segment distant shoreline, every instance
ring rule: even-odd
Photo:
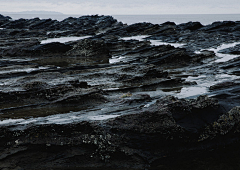
[[[23,11],[21,12],[0,12],[0,13],[5,15],[14,14],[29,14],[40,15],[44,14],[45,15],[66,15],[60,12],[50,11]]]

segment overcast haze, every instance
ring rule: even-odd
[[[60,12],[66,14],[108,14],[112,15],[117,14],[239,14],[240,6],[240,0],[198,0],[200,1],[192,0],[110,0],[59,0],[0,0],[0,12],[16,12],[37,10],[52,11]]]

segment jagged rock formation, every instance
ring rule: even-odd
[[[235,169],[238,165],[239,153],[239,77],[239,56],[225,62],[214,62],[218,57],[216,52],[208,50],[224,43],[240,41],[239,22],[226,21],[213,23],[205,26],[198,22],[190,22],[177,25],[171,22],[155,24],[147,23],[138,23],[130,25],[123,24],[110,16],[83,16],[79,18],[68,18],[60,22],[55,20],[28,19],[11,20],[11,18],[0,15],[0,71],[0,169],[7,169],[11,170],[22,169],[194,169],[193,167],[217,169],[224,167]],[[92,36],[84,39],[64,43],[54,42],[43,44],[41,40],[65,36],[86,36]],[[229,54],[238,54],[238,46],[218,51]],[[148,35],[143,40],[125,40],[124,37]],[[180,48],[170,44],[163,43],[185,43]]]

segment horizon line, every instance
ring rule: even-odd
[[[45,11],[37,10],[33,10],[31,11],[26,11],[12,12],[4,11],[0,11],[0,15],[2,13],[15,14],[16,12],[16,14],[20,13],[25,14],[22,12],[49,12],[56,13],[56,15],[240,15],[240,13],[171,13],[155,14],[106,14],[108,13],[104,14],[100,14],[102,13],[98,14],[99,13],[94,14],[74,14],[64,13],[56,11]],[[34,14],[45,14],[43,13],[31,13]]]

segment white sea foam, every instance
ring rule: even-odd
[[[21,72],[25,72],[29,73],[33,71],[39,70],[43,70],[48,68],[50,67],[40,67],[38,68],[28,68],[14,69],[4,70],[0,71],[0,74],[15,73]]]
[[[6,119],[8,120],[4,120],[0,121],[0,125],[8,125],[6,124],[10,125],[20,123],[25,120],[23,119]]]
[[[200,51],[195,51],[196,54],[200,54],[202,50],[203,52],[204,50],[213,51],[215,54],[219,59],[215,60],[214,62],[218,63],[221,62],[225,62],[235,58],[239,56],[240,56],[240,55],[228,54],[223,54],[218,52],[218,51],[228,48],[233,47],[238,44],[240,43],[240,42],[233,42],[235,43],[231,43],[223,44],[215,48],[203,49]]]
[[[126,57],[120,56],[113,56],[110,60],[109,58],[109,62],[110,64],[117,63],[123,61],[125,60],[122,60]]]
[[[203,75],[195,77],[190,76],[185,80],[188,81],[194,81],[198,84],[196,85],[182,88],[180,93],[175,94],[175,96],[180,98],[195,97],[200,95],[204,95],[209,93],[208,88],[209,90],[209,87],[218,83],[219,83],[230,80],[238,79],[240,77],[238,76],[231,75],[225,74],[219,74],[210,76]]]
[[[180,43],[173,43],[163,42],[159,40],[149,40],[151,43],[151,45],[159,46],[160,45],[169,45],[173,46],[177,48],[177,47],[181,47],[185,45],[186,44]],[[145,38],[149,37],[149,35],[137,35],[139,36],[124,37],[120,39],[125,40],[134,40],[143,41],[147,41]]]
[[[114,118],[120,116],[120,115],[97,115],[97,113],[93,111],[89,111],[88,113],[84,114],[83,115],[81,111],[77,112],[73,112],[62,114],[58,114],[44,117],[40,117],[27,119],[9,119],[0,121],[0,125],[10,126],[15,125],[22,125],[33,124],[37,125],[44,124],[67,124],[76,122],[87,121],[100,121],[109,119]]]

